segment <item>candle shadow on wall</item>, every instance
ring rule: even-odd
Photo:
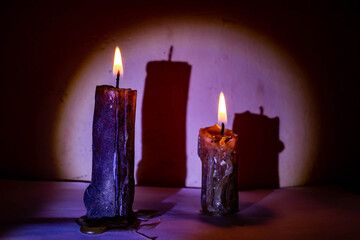
[[[142,114],[142,159],[139,163],[136,176],[138,185],[168,186],[171,187],[181,187],[185,186],[186,172],[186,114],[191,67],[187,62],[171,62],[171,55],[172,49],[171,47],[168,61],[152,61],[148,63],[146,68],[147,74],[144,92]]]
[[[233,131],[239,135],[238,162],[238,188],[242,190],[260,188],[279,188],[278,155],[284,149],[284,145],[279,138],[279,117],[271,118],[263,115],[263,107],[260,107],[260,114],[249,113],[249,111],[235,115],[233,126]]]

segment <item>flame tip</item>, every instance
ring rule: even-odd
[[[225,98],[223,93],[222,90],[219,97],[218,114],[218,122],[220,126],[222,123],[226,124],[227,122],[227,116],[226,107]]]
[[[120,49],[117,45],[116,47],[114,57],[113,73],[115,77],[119,71],[121,76],[123,75],[123,67],[121,55]]]

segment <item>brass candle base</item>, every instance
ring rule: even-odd
[[[89,219],[86,215],[76,219],[76,223],[80,226],[80,231],[85,234],[90,235],[94,235],[101,234],[108,231],[113,230],[127,231],[132,231],[148,239],[156,239],[156,237],[149,237],[137,231],[141,228],[141,224],[143,221],[147,221],[153,218],[160,216],[161,214],[160,212],[153,210],[139,210],[134,212],[132,216],[128,217],[105,217],[97,219]],[[161,222],[156,222],[158,223],[146,224],[147,228],[151,227],[155,227]]]

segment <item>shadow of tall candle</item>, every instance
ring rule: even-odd
[[[166,186],[176,186],[180,187],[185,185],[186,173],[186,114],[191,67],[187,62],[171,62],[171,52],[169,56],[169,61],[153,61],[148,63],[146,68],[147,72],[143,101],[142,114],[142,159],[138,165],[137,174],[137,185],[143,185]]]
[[[279,117],[271,118],[263,115],[263,108],[260,106],[260,114],[255,114],[248,111],[239,114],[235,114],[233,125],[233,131],[239,135],[238,164],[238,188],[242,190],[260,188],[275,188],[279,187],[278,158],[278,154],[284,149],[284,145],[279,138]]]

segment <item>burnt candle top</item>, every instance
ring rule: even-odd
[[[209,144],[214,144],[218,146],[219,147],[230,148],[234,148],[236,144],[238,137],[239,136],[232,131],[232,130],[224,128],[224,133],[225,134],[221,135],[221,127],[217,124],[213,125],[213,126],[205,128],[201,128],[199,132],[199,136],[200,136]]]
[[[100,85],[102,86],[97,86],[97,89],[101,88],[102,90],[107,91],[115,90],[119,91],[126,90],[131,91],[135,91],[137,90],[133,90],[129,88],[117,88],[113,86],[109,85]]]

